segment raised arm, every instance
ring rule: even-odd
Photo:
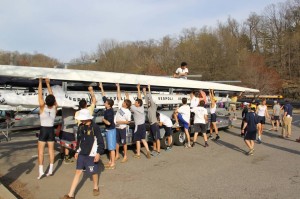
[[[121,94],[120,87],[119,83],[116,83],[117,91],[117,97],[118,101],[121,101]]]
[[[213,89],[210,89],[209,92],[209,94],[211,102],[213,102],[214,97],[214,93]]]
[[[51,79],[47,78],[45,80],[47,87],[47,89],[50,95],[51,93],[53,96],[53,92],[52,89],[50,85],[50,80]]]
[[[239,93],[238,98],[241,98],[243,93],[245,92],[243,91]]]
[[[91,104],[97,105],[96,104],[96,99],[93,88],[92,86],[89,86],[88,89],[90,93],[92,99]]]
[[[129,93],[127,92],[125,92],[126,99],[130,100],[129,99]]]
[[[149,103],[148,105],[149,101],[149,97],[146,92],[146,87],[143,87],[143,93],[145,100],[145,102],[148,108],[149,108]]]
[[[138,99],[142,99],[140,88],[140,84],[137,84],[137,86],[138,96],[137,94]]]
[[[39,78],[38,93],[38,97],[39,105],[40,107],[44,107],[45,103],[44,99],[43,98],[42,91],[43,93],[42,88],[42,78]]]
[[[99,87],[101,91],[102,95],[102,97],[106,95],[104,89],[103,90],[103,86],[102,82],[99,82]]]

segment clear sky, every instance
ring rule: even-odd
[[[0,50],[9,51],[18,51],[21,53],[42,53],[46,55],[57,59],[62,62],[67,62],[74,58],[79,57],[81,52],[91,53],[96,51],[98,45],[101,41],[113,39],[120,42],[125,41],[131,41],[155,39],[160,39],[167,35],[176,36],[180,34],[184,28],[189,28],[193,27],[200,28],[204,26],[215,26],[218,21],[225,22],[229,16],[235,19],[239,22],[243,22],[252,11],[261,14],[266,6],[273,3],[284,2],[286,0],[104,0],[0,0]]]

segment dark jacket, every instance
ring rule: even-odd
[[[104,142],[103,137],[101,133],[101,131],[98,125],[92,122],[90,126],[87,126],[83,124],[80,125],[77,132],[77,142],[76,151],[78,152],[79,147],[80,149],[79,154],[82,155],[88,155],[91,153],[94,143],[95,137],[97,140],[97,153],[102,154],[104,153]]]

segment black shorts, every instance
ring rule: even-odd
[[[172,129],[172,127],[168,127],[164,126],[165,134],[165,136],[172,136],[173,132]]]
[[[55,134],[54,130],[55,131],[54,127],[45,127],[41,126],[40,129],[40,131],[38,140],[44,142],[50,142],[55,141]]]
[[[211,113],[211,122],[216,122],[217,115],[215,114],[217,113],[213,113],[212,115]]]
[[[146,138],[146,129],[145,124],[140,124],[142,125],[138,125],[134,128],[137,128],[134,130],[136,130],[133,135],[133,142],[140,141],[141,141],[141,140]]]
[[[265,124],[265,116],[258,116],[258,123]]]
[[[256,137],[257,131],[255,130],[253,131],[247,132],[249,131],[245,132],[244,140],[256,140]]]
[[[280,121],[280,120],[279,116],[273,116],[275,121]]]
[[[157,141],[156,140],[160,139],[160,129],[158,123],[153,123],[155,124],[151,124],[150,127],[150,133],[153,139],[153,140]]]
[[[200,123],[195,123],[194,126],[194,132],[200,133],[198,132],[202,133],[206,133],[207,129],[207,128],[206,124]]]
[[[76,170],[81,170],[86,169],[86,172],[88,172],[92,174],[100,173],[99,172],[99,166],[98,162],[94,162],[94,159],[95,157],[87,155],[79,155],[77,161]]]
[[[116,140],[119,145],[123,145],[126,144],[126,128],[121,129],[117,128],[116,129]]]
[[[66,131],[61,131],[62,136],[61,137],[62,140],[71,141],[75,141],[75,137],[74,133],[64,132]]]

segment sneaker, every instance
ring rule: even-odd
[[[217,135],[215,139],[216,141],[220,139],[219,135]]]
[[[248,153],[247,151],[247,155],[253,155],[254,153],[253,154],[254,150],[255,149],[250,149]]]
[[[140,155],[135,154],[133,157],[139,159],[140,159]]]
[[[172,126],[175,127],[179,127],[179,123],[176,123]]]
[[[209,139],[211,140],[213,138],[212,135],[209,135],[208,138]]]
[[[74,160],[69,158],[65,158],[64,163],[65,164],[70,164],[74,162]]]
[[[153,150],[151,153],[151,155],[155,157],[156,155],[157,157],[157,152]]]
[[[205,143],[204,147],[208,147],[209,146],[208,143]]]
[[[166,151],[170,151],[171,149],[172,148],[168,146],[165,150]]]
[[[161,155],[160,154],[160,152],[157,152],[157,156]]]
[[[195,146],[195,142],[194,141],[191,145],[191,147],[194,147]]]
[[[76,197],[71,197],[67,194],[65,195],[60,199],[74,199]]]
[[[100,193],[99,188],[97,189],[93,189],[93,196],[97,196],[101,194]]]
[[[148,150],[146,155],[149,160],[151,158],[150,151],[149,152]]]
[[[257,143],[260,144],[262,143],[261,139],[257,139]]]

